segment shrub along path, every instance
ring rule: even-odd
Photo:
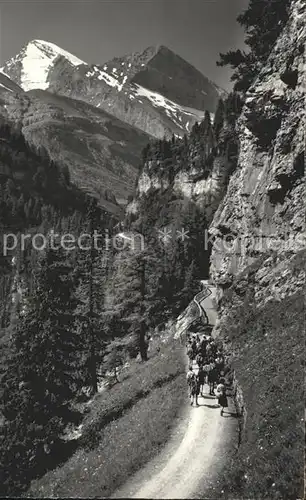
[[[158,453],[171,434],[171,430],[181,418],[181,412],[188,402],[185,378],[185,366],[182,346],[171,339],[168,343],[161,343],[158,352],[151,352],[149,361],[144,364],[134,361],[125,372],[123,380],[118,384],[96,396],[91,404],[91,410],[83,426],[83,433],[78,442],[78,448],[74,455],[61,465],[32,483],[27,496],[38,498],[48,498],[52,497],[67,498],[71,497],[92,498],[108,497],[135,472]]]

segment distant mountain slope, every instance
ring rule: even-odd
[[[68,167],[71,175],[71,180],[85,191],[97,197],[102,207],[118,216],[122,213],[122,209],[118,203],[123,203],[133,191],[142,150],[151,138],[144,133],[114,118],[104,111],[98,109],[86,103],[61,96],[57,96],[42,90],[35,90],[18,96],[8,95],[6,99],[6,107],[0,105],[0,113],[21,128],[24,135],[28,142],[39,148],[44,147],[50,157],[60,165]]]
[[[205,110],[214,113],[220,96],[224,96],[225,92],[204,76],[192,66],[167,48],[162,46],[149,48],[139,53],[130,54],[120,58],[115,58],[103,65],[89,65],[62,49],[53,44],[39,40],[34,40],[21,50],[18,55],[6,63],[2,69],[17,83],[26,90],[37,89],[47,89],[55,93],[85,101],[110,113],[116,117],[158,138],[175,134],[180,136],[190,131],[195,122],[203,119]]]
[[[226,92],[217,86],[182,58],[166,47],[161,45],[156,47],[150,47],[140,53],[132,53],[120,58],[115,58],[104,65],[103,69],[115,77],[122,84],[128,81],[160,94],[166,98],[186,107],[214,112],[220,96],[224,96]]]

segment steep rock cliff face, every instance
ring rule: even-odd
[[[269,249],[278,249],[279,254],[288,250],[294,253],[300,249],[303,243],[304,219],[305,215],[304,202],[304,160],[305,106],[304,102],[305,84],[305,71],[304,48],[306,36],[305,19],[305,5],[300,1],[293,2],[290,20],[272,52],[266,65],[247,94],[244,108],[237,125],[240,147],[237,170],[231,178],[227,193],[216,213],[211,228],[211,232],[215,239],[211,262],[211,274],[214,281],[221,286],[230,284],[234,276],[243,270]]]
[[[299,0],[292,0],[289,20],[258,77],[247,93],[244,107],[237,124],[239,151],[237,168],[230,178],[227,192],[215,214],[210,229],[213,240],[210,271],[210,276],[218,288],[217,298],[220,318],[215,330],[224,340],[245,409],[239,449],[227,471],[223,487],[231,498],[303,498],[303,442],[304,435],[303,370],[305,262],[305,186],[304,167],[305,145],[305,62],[306,18],[305,3]]]

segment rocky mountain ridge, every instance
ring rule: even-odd
[[[189,132],[195,122],[202,120],[205,110],[214,113],[219,97],[226,93],[189,64],[166,47],[150,47],[141,52],[114,59],[102,65],[89,65],[66,51],[49,42],[34,40],[26,45],[17,56],[6,62],[0,70],[4,72],[25,90],[42,89],[84,101],[109,112],[118,118],[158,138],[174,134],[182,136],[185,132]]]
[[[123,212],[121,206],[133,192],[141,158],[141,151],[151,138],[178,137],[188,134],[194,124],[202,121],[207,107],[212,118],[219,96],[224,92],[185,61],[164,46],[150,47],[144,51],[114,59],[103,65],[90,65],[56,45],[42,40],[31,41],[13,58],[1,68],[0,92],[4,95],[1,110],[2,114],[21,128],[27,140],[35,146],[43,146],[53,160],[69,168],[72,181],[89,193],[97,197],[104,208],[121,216]]]

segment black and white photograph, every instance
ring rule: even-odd
[[[0,498],[57,499],[106,499],[301,500],[305,497],[305,280],[306,258],[305,197],[306,63],[306,0],[0,0]]]

